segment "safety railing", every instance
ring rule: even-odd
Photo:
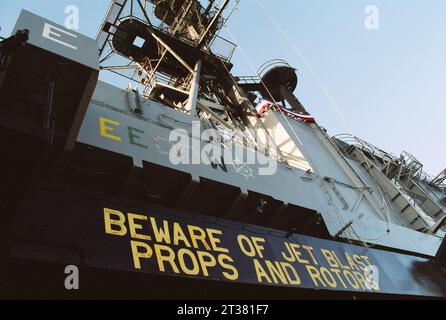
[[[236,76],[235,79],[236,80],[238,84],[256,84],[261,83],[261,78],[257,76]]]
[[[373,157],[380,159],[381,161],[392,162],[396,161],[397,157],[369,143],[357,137],[350,134],[339,134],[332,137],[332,141],[338,145],[345,154],[347,148],[352,145],[358,147],[360,150],[365,151]],[[344,145],[340,144],[336,140],[342,141],[340,142],[345,144]]]
[[[229,62],[232,58],[234,54],[237,47],[238,46],[234,43],[218,35],[215,35],[210,44],[210,48],[212,52],[223,60],[227,62]]]
[[[285,67],[292,68],[289,64],[289,63],[282,59],[274,59],[266,62],[262,65],[261,65],[257,71],[257,75],[260,77],[262,77],[269,71],[275,68],[281,67]]]
[[[235,143],[253,152],[257,152],[262,154],[265,156],[275,160],[280,163],[297,168],[301,170],[306,171],[311,168],[307,160],[302,156],[297,156],[297,155],[282,151],[277,148],[272,144],[267,145],[254,141],[247,133],[242,133],[236,136],[231,140]]]

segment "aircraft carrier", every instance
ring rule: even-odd
[[[268,61],[251,75],[234,75],[232,58],[237,46],[222,36],[222,30],[239,1],[157,0],[113,0],[94,40],[23,9],[10,37],[0,41],[0,206],[1,210],[0,229],[0,296],[6,298],[138,298],[156,299],[229,298],[236,299],[367,298],[446,298],[446,247],[443,240],[446,229],[446,170],[434,176],[427,174],[415,156],[405,152],[397,156],[350,134],[329,136],[315,114],[310,115],[294,93],[299,84],[295,67],[282,60]],[[78,270],[79,288],[67,287],[67,270]],[[99,80],[100,74],[112,75],[128,83],[121,87]]]

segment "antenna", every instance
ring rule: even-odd
[[[101,70],[106,70],[139,84],[142,88],[141,92],[144,96],[161,102],[173,108],[195,115],[202,104],[206,113],[217,113],[211,115],[212,120],[226,118],[221,112],[227,109],[239,107],[245,103],[244,94],[233,82],[232,76],[227,72],[232,69],[231,58],[237,46],[217,34],[226,21],[223,15],[231,0],[224,0],[221,6],[216,7],[215,0],[201,1],[193,0],[116,0],[111,3],[97,36],[99,45]],[[226,53],[218,52],[213,50],[215,43],[221,48],[223,42]]]

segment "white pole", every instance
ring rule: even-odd
[[[194,116],[198,115],[197,114],[197,102],[199,89],[199,85],[201,69],[201,60],[198,60],[195,66],[193,74],[192,84],[190,89],[189,98],[185,108],[188,111]]]

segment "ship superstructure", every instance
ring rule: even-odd
[[[260,67],[256,75],[233,75],[231,58],[237,46],[220,36],[220,31],[239,2],[226,0],[217,5],[215,1],[179,0],[113,0],[95,41],[23,10],[11,37],[0,44],[2,63],[0,78],[2,147],[4,151],[2,172],[5,218],[2,229],[5,241],[3,254],[14,267],[17,259],[79,265],[95,275],[102,273],[90,270],[115,270],[157,285],[165,284],[172,292],[185,286],[197,297],[211,287],[228,296],[236,288],[248,296],[277,294],[342,295],[387,295],[444,297],[446,288],[442,243],[446,228],[446,171],[430,178],[416,158],[407,152],[395,156],[351,135],[329,136],[293,93],[299,84],[296,70],[283,60],[269,61]],[[110,72],[129,82],[123,89],[97,79],[100,72]],[[154,298],[161,294],[159,288],[147,288],[146,295]]]

